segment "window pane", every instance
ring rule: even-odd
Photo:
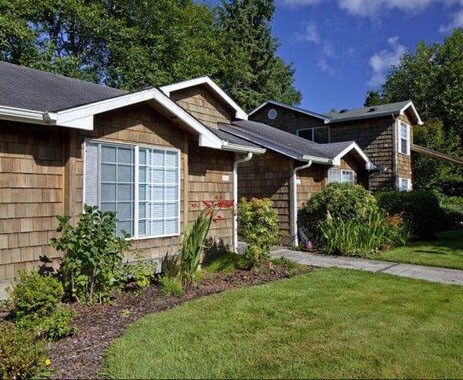
[[[178,220],[176,219],[171,219],[173,220],[168,220],[166,221],[165,230],[165,234],[173,234],[179,232],[177,231],[178,227]]]
[[[120,221],[127,221],[133,219],[133,204],[128,202],[124,203],[118,203],[117,206],[117,219]]]
[[[152,231],[151,235],[155,236],[160,235],[164,235],[164,221],[162,220],[160,221],[153,221],[151,222],[152,226]]]
[[[122,235],[122,231],[124,231],[129,234],[131,235],[133,234],[132,227],[132,222],[130,221],[125,221],[123,222],[118,222],[117,225],[116,229],[116,233],[120,236]]]
[[[336,183],[340,183],[341,181],[341,171],[336,169],[330,169],[328,172],[328,182],[330,183],[334,182]]]
[[[145,149],[140,149],[139,152],[139,164],[142,165],[146,165],[147,163],[147,150]]]
[[[354,181],[354,176],[352,171],[342,171],[342,182],[345,183],[353,183]]]
[[[164,151],[157,150],[153,150],[152,153],[152,165],[159,167],[160,166],[164,166]]]
[[[101,197],[106,201],[115,201],[116,199],[116,185],[114,184],[102,184],[101,187]]]
[[[130,148],[120,148],[119,146],[117,153],[118,163],[125,164],[131,164],[133,160],[132,157],[133,150]]]
[[[156,203],[152,205],[152,211],[153,215],[152,216],[156,218],[164,218],[164,204],[160,204]]]
[[[147,200],[147,186],[149,185],[139,185],[139,199],[140,201]]]
[[[408,125],[403,123],[401,123],[400,133],[400,137],[406,139],[408,139]]]
[[[114,164],[102,164],[101,167],[101,180],[104,182],[112,182],[116,181],[116,165]]]
[[[166,218],[175,218],[177,215],[177,203],[169,203],[171,204],[166,204],[165,209],[165,214]]]
[[[315,128],[314,131],[314,141],[318,143],[328,143],[329,141],[329,129],[325,127],[323,128]]]
[[[168,167],[174,167],[174,168],[178,167],[178,156],[177,152],[169,151],[166,152],[165,161],[165,166]]]
[[[119,164],[117,173],[118,181],[121,182],[133,182],[132,169],[133,169],[132,166],[120,165]]]
[[[117,148],[116,147],[108,146],[102,146],[101,149],[101,156],[102,162],[116,163],[116,152]]]
[[[298,136],[309,140],[313,141],[313,129],[306,129],[304,130],[299,130],[298,132]]]
[[[165,182],[169,184],[176,184],[177,182],[177,170],[166,170],[166,173]]]
[[[102,211],[116,211],[116,203],[112,202],[101,202],[101,207],[100,207]]]
[[[129,184],[124,184],[120,185],[117,185],[117,201],[126,201],[131,200],[134,198],[132,197],[133,191],[133,185]]]
[[[166,201],[170,201],[177,200],[178,196],[178,187],[176,186],[166,186],[166,190],[165,199]]]
[[[147,214],[147,208],[148,204],[145,202],[139,202],[139,219],[142,219],[146,218]]]
[[[154,169],[152,172],[152,181],[157,184],[164,183],[164,169]]]
[[[146,226],[147,222],[145,221],[140,221],[138,225],[138,233],[140,236],[144,236],[147,235],[147,230]]]
[[[401,148],[400,153],[407,154],[408,152],[408,147],[407,140],[403,139],[401,139]]]
[[[147,182],[147,167],[140,167],[139,170],[139,181],[140,183],[144,183]]]
[[[156,201],[164,200],[164,186],[154,186],[151,200]]]

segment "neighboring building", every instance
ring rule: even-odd
[[[217,196],[230,200],[233,196],[233,170],[235,162],[247,154],[261,154],[266,151],[255,144],[218,130],[216,121],[228,122],[237,117],[242,118],[247,116],[230,98],[207,85],[201,87],[201,93],[184,96],[184,107],[190,100],[194,104],[195,118],[157,88],[130,93],[86,82],[6,63],[0,63],[0,288],[13,278],[18,269],[30,269],[39,265],[39,257],[45,255],[52,259],[59,259],[60,254],[49,246],[49,239],[56,236],[57,215],[70,215],[75,219],[82,211],[83,203],[94,204],[105,210],[118,211],[117,231],[123,229],[133,235],[133,251],[142,252],[145,257],[158,260],[169,254],[177,254],[181,234],[188,223],[195,219],[198,211],[190,206],[194,202],[212,200]],[[210,234],[231,246],[233,234],[231,210],[223,212],[224,219],[213,226]]]
[[[411,101],[388,104],[351,110],[342,110],[338,112],[331,112],[325,115],[316,113],[296,107],[290,106],[274,101],[267,101],[248,114],[251,120],[257,121],[291,133],[315,142],[322,143],[349,141],[355,141],[377,167],[378,171],[372,172],[369,177],[367,189],[376,190],[391,188],[399,190],[410,190],[412,186],[412,169],[410,152],[413,142],[413,125],[422,124],[420,117]]]
[[[372,167],[372,163],[355,142],[346,142],[323,144],[316,143],[264,124],[240,119],[229,124],[219,123],[219,129],[240,138],[259,145],[266,149],[266,153],[240,165],[238,172],[239,197],[253,198],[271,198],[278,215],[281,229],[284,234],[283,243],[291,245],[297,242],[297,212],[312,195],[318,193],[330,182],[337,182],[360,183],[365,185],[368,178],[368,170]]]

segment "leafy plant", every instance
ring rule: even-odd
[[[150,285],[152,280],[154,276],[155,268],[155,263],[150,260],[145,260],[139,252],[135,256],[135,261],[130,263],[126,263],[124,267],[124,272],[125,280],[130,284],[134,284],[137,290],[141,290],[146,288]]]
[[[161,287],[162,292],[167,295],[180,296],[184,295],[184,290],[181,279],[178,277],[162,276],[159,280]]]
[[[121,237],[115,236],[116,222],[116,213],[108,211],[104,212],[100,210],[95,206],[84,205],[84,211],[80,217],[76,227],[71,226],[69,216],[58,216],[59,223],[57,231],[61,233],[61,237],[51,239],[51,245],[58,250],[64,252],[64,256],[61,268],[63,275],[65,290],[68,296],[87,303],[104,301],[108,299],[111,288],[119,283],[121,272],[123,252],[130,248],[131,244],[126,233]]]
[[[273,207],[273,202],[267,198],[260,199],[254,198],[248,201],[244,196],[240,201],[238,208],[238,212],[239,234],[245,239],[248,244],[244,255],[248,260],[251,266],[258,265],[270,257],[270,248],[279,241],[280,235],[278,217]]]
[[[20,271],[18,281],[11,291],[11,296],[15,318],[15,322],[18,327],[29,330],[38,336],[50,339],[58,339],[74,333],[76,329],[70,324],[75,316],[75,312],[71,309],[60,303],[64,293],[61,283],[55,278],[48,276],[42,276],[34,271],[30,272]]]
[[[375,207],[367,213],[366,219],[352,219],[330,218],[324,221],[320,222],[319,227],[320,235],[319,242],[323,252],[327,254],[354,256],[362,256],[370,254],[382,249],[386,249],[393,245],[404,245],[408,240],[409,232],[400,215],[395,215],[389,218],[385,212]]]
[[[7,322],[0,322],[0,378],[3,380],[14,379],[23,380],[41,377],[49,375],[47,368],[51,361],[47,357],[44,342],[35,338],[34,334],[29,331],[17,328],[14,324]]]
[[[186,287],[191,286],[195,280],[200,261],[200,256],[205,246],[205,242],[212,223],[222,219],[222,215],[217,215],[219,209],[229,208],[233,207],[233,201],[222,200],[218,195],[214,201],[203,201],[204,208],[200,212],[195,221],[187,230],[183,236],[182,245],[179,258],[179,272],[181,280]],[[195,209],[200,206],[194,204]]]

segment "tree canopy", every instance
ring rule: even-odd
[[[6,61],[128,90],[137,90],[147,86],[162,85],[205,75],[216,81],[247,110],[268,99],[274,99],[292,104],[300,102],[300,94],[293,86],[293,68],[276,55],[277,42],[271,33],[271,22],[274,10],[273,0],[227,0],[214,9],[198,1],[186,0],[0,0],[0,59]]]

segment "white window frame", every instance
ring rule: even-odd
[[[84,159],[83,164],[83,204],[85,203],[86,197],[86,174],[85,163],[88,143],[99,144],[99,151],[102,145],[111,146],[128,147],[134,149],[134,200],[134,217],[133,236],[130,237],[130,240],[143,240],[157,238],[180,236],[181,212],[181,157],[181,152],[179,149],[153,145],[143,144],[133,144],[129,143],[108,141],[103,139],[87,139],[84,141],[83,152]],[[150,149],[174,152],[177,152],[177,177],[178,181],[177,198],[177,233],[145,236],[138,236],[139,220],[139,149]],[[97,184],[98,198],[98,208],[101,204],[100,195],[101,182],[100,177],[100,172],[98,172],[98,180]]]
[[[301,137],[300,134],[300,132],[311,130],[312,132],[312,138],[310,141],[316,142],[314,140],[314,133],[316,129],[327,129],[328,133],[328,139],[327,143],[330,143],[331,139],[330,131],[330,127],[328,126],[321,126],[317,127],[313,127],[297,129],[296,132],[297,136]]]
[[[405,178],[399,178],[399,186],[398,190],[401,191],[410,191],[412,190],[412,186],[411,179]],[[406,182],[406,188],[402,188],[402,183],[405,182]]]
[[[411,144],[410,137],[411,139],[410,132],[410,125],[402,120],[398,120],[397,136],[398,152],[399,153],[405,155],[410,155],[410,148]],[[407,135],[406,139],[402,139],[402,126],[406,127],[406,135]],[[406,140],[406,151],[402,151],[402,140]]]
[[[327,177],[328,183],[350,183],[355,184],[356,182],[356,175],[355,171],[348,169],[334,168],[332,168],[328,170],[328,175]],[[338,171],[340,174],[341,181],[340,182],[334,181],[330,181],[330,173],[336,172],[334,171]],[[353,181],[351,182],[344,182],[343,179],[343,174],[345,173],[352,173],[352,177]]]

